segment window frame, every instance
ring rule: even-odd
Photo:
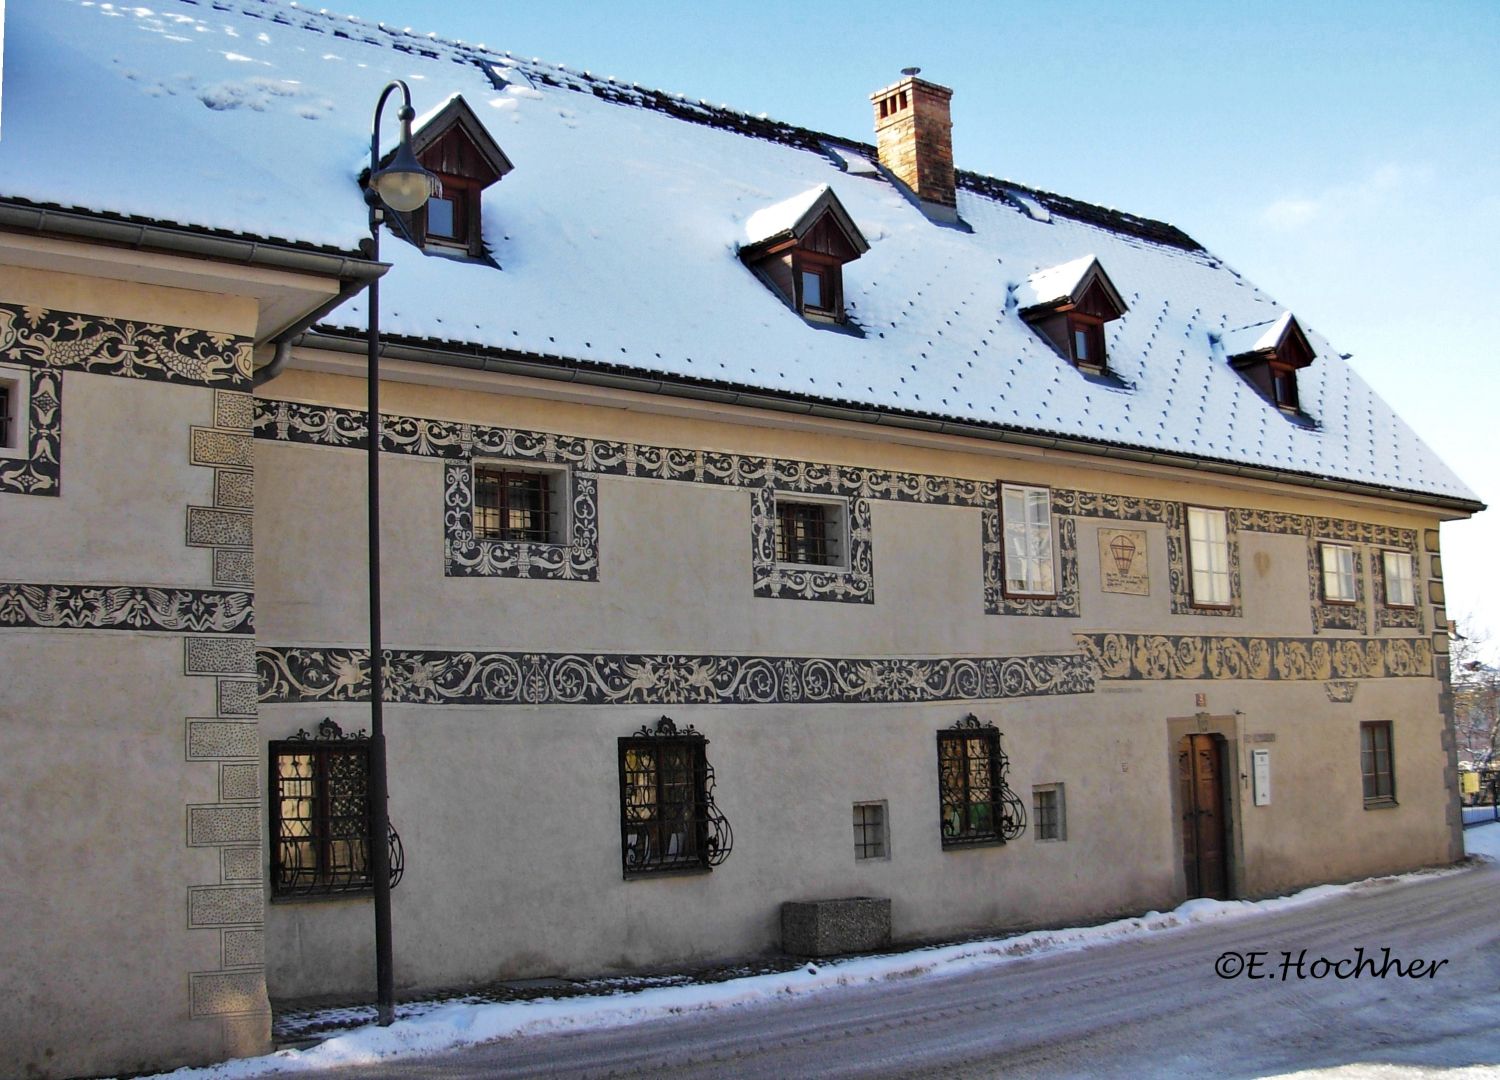
[[[834,257],[798,247],[793,249],[792,265],[795,308],[803,318],[823,322],[842,323],[845,319],[842,284],[842,264]],[[809,305],[806,300],[803,279],[803,274],[815,274],[820,280],[824,303],[820,306]]]
[[[1352,606],[1358,603],[1358,563],[1353,545],[1319,540],[1320,589],[1322,602],[1329,605]],[[1330,574],[1335,580],[1341,582],[1346,579],[1348,583],[1348,596],[1336,595],[1330,592]],[[1339,556],[1347,555],[1348,567],[1336,566],[1330,569],[1330,555]]]
[[[475,540],[490,543],[519,543],[560,547],[567,547],[571,526],[570,518],[572,499],[571,468],[536,462],[481,458],[471,462],[472,505],[471,510],[471,530]],[[502,525],[498,533],[480,527],[482,512],[494,512],[504,515],[517,512],[534,513],[539,511],[510,508],[507,504],[493,507],[480,504],[485,475],[494,475],[503,480],[508,477],[534,477],[543,479],[546,483],[543,508],[540,512],[547,521],[546,538],[511,534],[512,529]],[[536,530],[517,529],[518,533]]]
[[[1394,762],[1394,726],[1392,721],[1362,721],[1360,725],[1360,758],[1363,802],[1366,809],[1392,807],[1397,805]],[[1384,758],[1384,770],[1380,768],[1382,754]],[[1382,735],[1385,746],[1379,746]]]
[[[1296,367],[1292,364],[1273,360],[1268,362],[1268,375],[1273,403],[1284,412],[1295,413],[1300,412],[1300,401]]]
[[[1188,504],[1186,508],[1184,524],[1186,538],[1190,603],[1192,607],[1217,610],[1230,610],[1233,606],[1233,579],[1227,509]],[[1218,538],[1210,537],[1199,538],[1194,527],[1195,515],[1216,515],[1216,520],[1222,523],[1222,536]],[[1206,582],[1213,583],[1222,580],[1224,599],[1203,599],[1200,595],[1200,574]],[[1222,551],[1222,569],[1214,565],[1201,566],[1198,551],[1201,544],[1205,552]]]
[[[272,900],[367,894],[373,893],[373,869],[369,848],[371,823],[369,794],[370,746],[368,738],[295,738],[270,741],[268,749],[268,771],[270,830],[270,883]],[[361,761],[363,780],[363,810],[356,814],[334,814],[329,763],[337,755]],[[309,844],[315,859],[310,873],[298,867],[288,871],[286,856],[288,848]],[[312,760],[312,776],[283,776],[282,758],[307,757]],[[286,818],[286,802],[307,801],[313,803],[310,818]],[[334,844],[349,843],[358,855],[351,853],[349,867],[334,866]],[[362,821],[359,831],[336,836],[331,830],[334,821]],[[282,784],[287,781],[311,783],[311,796],[288,794]],[[289,822],[307,822],[308,835],[288,835],[285,830]],[[398,872],[393,865],[393,885]]]
[[[1062,782],[1049,783],[1034,785],[1032,789],[1033,799],[1032,819],[1036,841],[1047,843],[1067,841],[1065,786]],[[1045,835],[1045,819],[1039,797],[1043,795],[1055,796],[1052,811],[1052,835]]]
[[[1411,552],[1397,549],[1382,549],[1380,553],[1382,561],[1383,602],[1386,607],[1404,610],[1414,610],[1417,606],[1417,581],[1416,560]],[[1409,593],[1410,599],[1405,601],[1392,600],[1392,581],[1404,581]],[[1392,558],[1404,560],[1405,574],[1392,574]]]
[[[848,571],[850,563],[850,506],[847,497],[788,492],[772,491],[773,555],[774,564],[780,568],[822,571]],[[800,561],[783,558],[783,554],[791,549],[783,543],[783,507],[816,507],[826,512],[832,510],[824,519],[824,547],[833,549],[834,559],[826,562]]]
[[[31,373],[29,368],[16,365],[0,364],[0,383],[8,392],[8,401],[4,407],[5,411],[0,417],[0,428],[7,429],[0,433],[0,459],[25,458],[30,457],[30,407]]]
[[[1006,844],[1001,824],[1002,809],[1004,802],[999,731],[992,727],[964,727],[938,730],[937,735],[939,806],[939,821],[942,849],[953,850]],[[974,764],[979,764],[984,771],[980,778],[981,789],[988,788],[988,798],[974,799]],[[989,824],[976,826],[974,822],[974,809],[987,808]],[[971,757],[971,744],[981,744],[986,761],[980,762],[977,755]],[[945,747],[960,746],[962,754],[945,756]],[[949,827],[953,811],[960,815],[957,826]],[[948,761],[958,761],[957,772],[944,767]]]
[[[891,856],[888,802],[883,800],[854,801],[852,809],[855,861],[859,863],[889,861]],[[868,820],[861,820],[861,811],[868,813],[871,809],[877,813],[879,820],[872,825]],[[872,843],[868,838],[871,828],[878,830],[878,840]],[[878,846],[880,852],[875,854],[866,853],[869,848]]]
[[[708,740],[690,725],[680,728],[665,715],[653,725],[644,725],[632,735],[619,737],[617,746],[622,874],[626,880],[706,873],[726,860],[733,846],[732,830],[714,803],[715,773],[705,754]],[[685,755],[687,768],[676,766],[676,778],[664,774],[661,755],[665,752]],[[668,789],[685,785],[690,788],[689,800],[665,798]],[[678,837],[689,838],[681,845],[692,849],[671,854]],[[687,813],[662,814],[661,807],[686,807]],[[649,787],[648,798],[635,798],[641,787]],[[638,755],[651,754],[651,764],[643,765]]]
[[[1057,599],[1058,593],[1057,540],[1050,486],[1015,484],[1002,482],[999,486],[998,499],[1000,506],[1001,588],[1005,597],[1033,600]],[[1023,581],[1021,589],[1013,587],[1011,574],[1012,556],[1010,545],[1012,521],[1006,511],[1006,497],[1008,493],[1019,493],[1023,501],[1022,519],[1015,523],[1021,529],[1026,548],[1021,560],[1029,575],[1030,567],[1046,564],[1047,568],[1047,588],[1028,587],[1033,583]],[[1030,504],[1031,495],[1041,493],[1046,512],[1045,533],[1048,541],[1045,556],[1035,550],[1032,543],[1038,524],[1030,521],[1026,516],[1025,510]]]
[[[414,213],[420,218],[421,247],[425,250],[435,249],[440,253],[451,255],[460,254],[476,257],[483,253],[482,238],[482,194],[484,187],[477,180],[449,173],[437,172],[441,187],[440,197],[454,203],[454,236],[436,234],[431,230],[428,203]]]
[[[1066,325],[1069,358],[1076,368],[1096,374],[1101,373],[1107,368],[1107,356],[1103,319],[1075,311],[1068,313]],[[1080,358],[1077,343],[1079,334],[1085,338],[1086,347],[1092,350],[1092,356]]]

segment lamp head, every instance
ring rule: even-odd
[[[387,206],[400,213],[409,213],[420,208],[433,196],[441,193],[441,184],[438,178],[423,167],[414,154],[411,144],[411,128],[412,110],[404,106],[399,115],[401,123],[401,138],[396,153],[388,164],[369,177],[371,186]]]

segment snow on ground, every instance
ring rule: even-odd
[[[616,1027],[691,1012],[757,1004],[849,986],[920,977],[943,977],[1009,963],[1019,959],[1082,949],[1140,935],[1160,933],[1206,923],[1251,918],[1298,908],[1348,894],[1457,871],[1439,870],[1310,888],[1289,896],[1259,901],[1190,900],[1169,912],[1153,912],[1096,926],[1030,932],[1016,936],[821,963],[812,962],[793,972],[755,976],[721,983],[656,988],[629,995],[545,999],[523,1002],[447,1005],[385,1028],[369,1026],[340,1035],[304,1051],[289,1050],[200,1069],[181,1069],[166,1075],[178,1080],[225,1080],[309,1072],[339,1066],[355,1066],[403,1056],[423,1056],[508,1037]],[[1468,854],[1500,860],[1499,823],[1471,829],[1464,834]],[[1350,1065],[1331,1070],[1297,1073],[1298,1077],[1377,1080],[1402,1074],[1380,1065]],[[1449,1075],[1494,1075],[1464,1070]]]

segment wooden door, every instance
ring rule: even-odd
[[[1185,735],[1178,744],[1178,766],[1185,876],[1189,897],[1228,898],[1228,885],[1222,740],[1213,734]]]

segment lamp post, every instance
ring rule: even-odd
[[[370,807],[369,858],[374,893],[378,1023],[388,1027],[394,1021],[394,988],[391,916],[387,758],[383,722],[383,653],[381,636],[379,505],[379,465],[380,431],[378,358],[379,354],[379,280],[369,284],[367,389],[368,555],[369,588],[371,731],[369,791]],[[411,122],[414,116],[409,88],[402,80],[394,80],[383,89],[376,106],[372,128],[370,168],[365,197],[369,207],[370,259],[379,260],[380,227],[387,208],[405,214],[419,209],[437,189],[437,179],[420,166],[411,148]],[[403,100],[397,116],[402,127],[399,146],[389,165],[379,168],[379,135],[382,112],[388,98],[399,88]]]

